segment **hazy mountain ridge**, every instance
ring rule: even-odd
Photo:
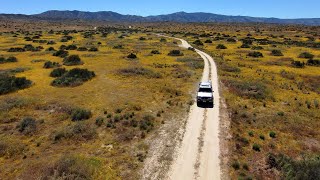
[[[241,16],[234,16],[222,15],[210,13],[205,13],[201,12],[197,13],[193,13],[179,12],[170,14],[153,16],[147,16],[147,17],[132,15],[125,15],[110,11],[91,12],[77,11],[62,11],[52,10],[38,14],[32,15],[0,14],[0,18],[6,18],[17,19],[21,18],[26,19],[26,18],[39,19],[45,20],[46,19],[69,19],[92,20],[102,21],[123,22],[161,22],[165,21],[180,22],[227,22],[250,23],[254,22],[263,23],[293,24],[314,25],[320,26],[320,18],[312,18],[290,19],[266,18],[257,17]]]

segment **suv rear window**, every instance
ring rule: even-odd
[[[201,88],[200,87],[199,92],[212,92],[211,88]]]

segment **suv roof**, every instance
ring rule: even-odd
[[[199,86],[201,87],[199,88],[211,88],[212,87],[211,82],[201,82]]]

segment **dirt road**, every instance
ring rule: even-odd
[[[212,82],[214,93],[214,108],[205,109],[197,107],[196,103],[191,107],[181,146],[176,148],[175,157],[168,173],[167,179],[174,180],[187,180],[191,179],[210,180],[217,180],[221,178],[220,158],[219,157],[220,153],[219,140],[219,99],[220,99],[218,87],[218,78],[216,65],[212,57],[201,51],[196,49],[196,51],[204,60],[205,64],[202,79],[202,81],[207,81],[211,80]],[[192,47],[184,39],[175,39],[182,41],[181,47],[185,48]]]

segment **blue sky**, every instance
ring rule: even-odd
[[[320,18],[320,0],[159,0],[155,1],[149,0],[5,0],[1,2],[0,13],[10,13],[33,14],[43,12],[49,10],[71,10],[94,11],[113,11],[125,14],[140,15],[144,16],[151,15],[155,15],[171,13],[180,11],[191,12],[207,12],[228,15],[240,15],[260,17],[294,18]]]

